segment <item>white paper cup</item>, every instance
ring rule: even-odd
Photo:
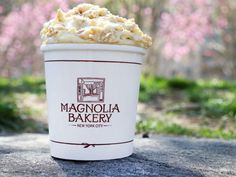
[[[133,46],[101,44],[50,44],[40,47],[44,54],[45,62],[46,84],[48,107],[50,147],[51,155],[56,158],[76,160],[97,160],[114,159],[126,157],[132,154],[135,129],[135,124],[136,110],[138,98],[140,69],[143,58],[145,53],[145,49]]]

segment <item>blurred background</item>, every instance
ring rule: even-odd
[[[55,12],[58,7],[65,11],[79,3],[86,2],[106,6],[112,13],[129,18],[134,18],[142,30],[153,38],[153,45],[149,50],[143,66],[142,71],[137,120],[137,132],[147,136],[151,133],[156,133],[202,137],[231,139],[236,138],[236,69],[236,0],[230,0],[124,0],[117,1],[107,0],[33,0],[0,0],[0,130],[1,134],[29,132],[47,133],[47,108],[45,94],[45,87],[43,61],[42,54],[39,49],[41,44],[39,33],[44,23],[55,16]]]

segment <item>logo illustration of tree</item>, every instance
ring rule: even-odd
[[[92,95],[99,94],[97,93],[94,94],[94,90],[95,90],[100,87],[100,83],[98,82],[96,82],[92,84],[87,84],[85,85],[89,92],[88,96],[89,95]]]

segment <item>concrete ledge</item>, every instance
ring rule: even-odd
[[[91,162],[81,162],[60,160],[51,158],[49,154],[48,139],[48,135],[36,134],[20,134],[22,135],[2,136],[0,138],[0,177],[32,177],[36,176],[45,177],[52,177],[56,176],[63,177],[72,177],[79,176],[83,177],[87,176],[96,177],[132,176],[137,177],[144,176],[163,177],[168,176],[175,177],[179,176],[188,177],[208,176],[217,177],[221,177],[225,176],[234,177],[236,176],[236,141],[213,140],[179,137],[153,136],[147,140],[136,136],[135,143],[135,153],[130,157],[118,160]]]

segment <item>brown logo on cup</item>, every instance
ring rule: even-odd
[[[79,77],[81,78],[77,78],[77,101],[80,102],[104,102],[104,98],[105,82],[105,78],[101,78],[83,77]]]

